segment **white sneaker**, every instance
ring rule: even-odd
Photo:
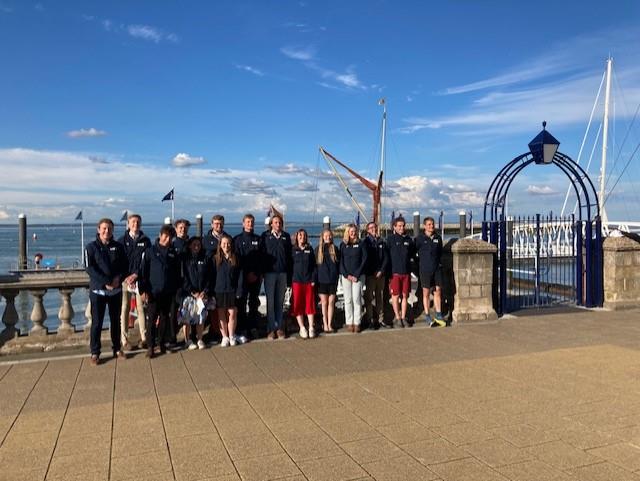
[[[240,336],[236,336],[236,340],[238,344],[244,344],[248,342],[248,338],[247,337],[243,335],[238,335]]]
[[[316,334],[314,329],[312,328],[310,328],[308,332],[309,332],[309,338],[315,338]]]
[[[300,327],[299,334],[302,339],[304,339],[308,338],[308,333],[306,328],[304,327]]]
[[[228,337],[224,337],[222,338],[221,347],[228,347],[230,344],[230,338]]]
[[[229,339],[230,341],[230,345],[232,346],[236,346],[237,344],[237,340],[235,336],[231,336]]]
[[[194,350],[198,348],[198,346],[197,345],[192,342],[194,341],[189,341],[188,347],[188,350]]]
[[[198,349],[203,350],[201,349],[205,349],[206,346],[203,340],[198,340],[197,345]]]

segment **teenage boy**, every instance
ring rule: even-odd
[[[165,343],[167,335],[167,329],[171,314],[172,301],[175,297],[179,286],[180,272],[180,258],[170,243],[176,232],[171,225],[163,225],[160,230],[159,236],[154,245],[150,247],[145,251],[141,265],[141,269],[139,285],[143,302],[147,303],[146,316],[147,341],[148,347],[146,356],[150,358],[154,357],[154,350],[157,335],[159,348],[161,353],[166,353]]]
[[[388,262],[388,256],[385,244],[382,238],[380,238],[376,222],[369,222],[366,227],[367,233],[363,241],[367,254],[364,272],[366,276],[364,298],[366,313],[366,317],[372,329],[378,329],[380,320],[382,320],[384,315],[384,302],[383,298],[384,294],[385,274]]]
[[[114,226],[112,219],[104,218],[98,222],[96,240],[86,245],[86,270],[90,279],[90,286],[91,324],[90,333],[91,365],[98,365],[101,352],[101,335],[105,312],[108,307],[110,322],[110,332],[114,357],[124,360],[126,356],[121,349],[120,314],[122,299],[122,289],[121,282],[127,271],[127,258],[123,246],[112,238]]]
[[[411,275],[415,254],[415,246],[413,241],[405,232],[405,221],[403,217],[397,217],[393,223],[393,232],[388,238],[386,243],[388,248],[391,272],[391,276],[389,286],[395,319],[394,323],[404,327],[407,322],[406,318],[408,305],[408,296],[410,291]],[[382,325],[386,327],[391,327],[393,326],[383,321]]]
[[[128,227],[126,232],[118,241],[123,245],[128,261],[128,269],[125,277],[123,281],[121,315],[120,321],[122,348],[129,351],[132,347],[129,341],[128,329],[131,298],[135,296],[138,325],[140,336],[140,347],[144,349],[146,348],[145,314],[142,299],[139,292],[137,280],[143,253],[151,246],[151,242],[141,229],[141,216],[137,214],[130,214],[128,217]]]
[[[425,312],[425,322],[432,327],[445,327],[446,323],[442,315],[442,309],[441,305],[442,301],[442,267],[441,262],[443,243],[441,236],[435,231],[435,220],[431,217],[426,217],[423,222],[424,232],[419,234],[416,239],[416,247],[419,264],[419,270],[422,289],[423,304]],[[430,294],[433,289],[435,316],[433,320],[429,314],[429,308]]]
[[[243,231],[234,238],[234,249],[239,261],[243,277],[243,290],[242,295],[238,300],[238,332],[248,337],[251,332],[255,333],[259,316],[259,296],[262,279],[262,259],[260,241],[260,236],[254,233],[255,217],[249,213],[243,216]]]

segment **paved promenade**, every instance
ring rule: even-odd
[[[260,341],[243,346],[168,354],[149,361],[140,355],[91,367],[87,357],[9,364],[0,360],[0,480],[154,480],[288,480],[338,480],[609,481],[640,480],[640,311],[619,313],[579,311],[551,314],[523,315],[493,324],[466,325],[443,329],[412,328],[357,334],[339,334],[313,340]]]

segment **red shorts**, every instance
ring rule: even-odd
[[[391,280],[390,278],[389,287],[391,295],[401,295],[408,296],[410,289],[410,274],[393,274]]]
[[[314,286],[310,283],[304,283],[292,282],[292,296],[290,313],[294,316],[316,314],[316,306]]]

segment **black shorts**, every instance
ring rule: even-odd
[[[442,269],[438,269],[431,272],[420,272],[420,280],[422,288],[431,288],[437,286],[442,287],[443,279],[442,273]]]
[[[316,285],[318,294],[333,295],[335,295],[337,291],[337,284],[331,283],[317,283]]]
[[[228,309],[236,307],[235,292],[215,292],[216,306],[217,308],[221,308]]]

